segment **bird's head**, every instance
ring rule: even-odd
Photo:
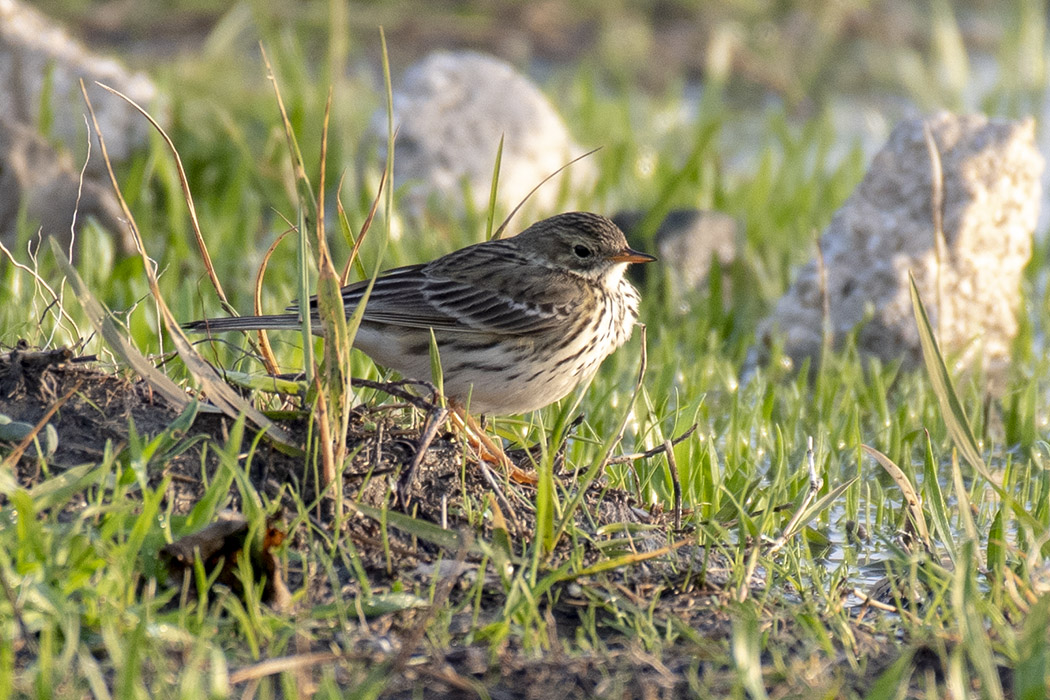
[[[563,269],[594,281],[620,280],[628,264],[654,262],[656,257],[634,250],[629,247],[622,231],[609,219],[601,215],[585,212],[571,212],[557,215],[535,223],[517,236],[522,249],[538,263],[556,269]]]

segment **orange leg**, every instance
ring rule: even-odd
[[[494,464],[498,464],[504,468],[512,480],[518,483],[533,485],[537,482],[537,477],[533,472],[523,470],[514,465],[503,449],[485,430],[480,427],[474,417],[455,404],[449,404],[453,407],[449,419],[459,432],[465,437],[467,442],[475,451],[479,459]]]

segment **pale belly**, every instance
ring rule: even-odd
[[[475,414],[506,415],[524,413],[541,408],[562,398],[595,373],[603,360],[630,336],[630,328],[612,323],[613,319],[603,317],[581,333],[556,339],[545,352],[538,352],[532,339],[460,334],[438,335],[445,394]],[[388,328],[380,330],[362,325],[354,344],[379,364],[396,370],[407,378],[432,380],[430,358],[425,334],[413,333],[411,339],[392,335]]]

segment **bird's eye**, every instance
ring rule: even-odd
[[[574,254],[579,258],[584,259],[589,257],[592,255],[592,251],[587,247],[583,245],[576,245],[573,250]]]

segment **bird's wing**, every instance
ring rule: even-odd
[[[367,321],[405,327],[469,333],[494,333],[524,335],[560,327],[573,312],[572,301],[576,298],[570,281],[558,279],[554,281],[527,271],[522,274],[507,273],[505,260],[500,274],[483,275],[469,269],[463,275],[461,266],[428,264],[408,266],[389,270],[376,279],[363,318]],[[342,293],[348,312],[360,302],[368,286],[367,280],[343,288]],[[543,302],[525,301],[538,296]],[[315,307],[317,301],[311,298],[311,307]]]

